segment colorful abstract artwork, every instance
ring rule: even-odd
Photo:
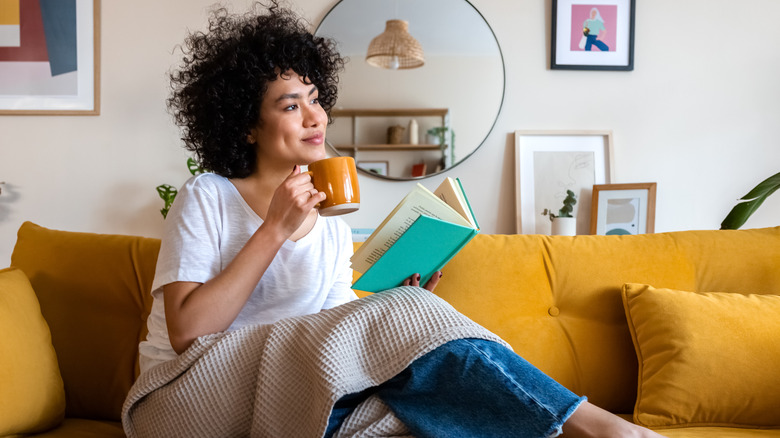
[[[94,0],[0,0],[0,110],[93,110],[95,106],[93,90],[96,69],[94,56],[96,39],[94,32]]]

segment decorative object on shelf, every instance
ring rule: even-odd
[[[409,23],[404,20],[393,19],[386,22],[386,27],[384,32],[372,39],[369,45],[366,56],[366,62],[375,67],[394,70],[401,69],[411,69],[423,66],[425,61],[423,49],[419,42],[409,34],[408,29]]]
[[[739,200],[726,217],[721,224],[721,229],[739,229],[749,218],[763,203],[765,199],[780,188],[780,172],[770,177],[760,183],[747,194]]]
[[[360,161],[356,163],[358,167],[366,171],[376,174],[376,175],[387,176],[389,171],[389,161]]]
[[[411,176],[416,178],[425,176],[427,172],[427,165],[425,162],[421,162],[416,164],[412,165],[411,174]]]
[[[570,190],[566,190],[566,196],[563,201],[563,205],[559,210],[557,215],[550,209],[544,209],[542,215],[549,216],[551,223],[551,235],[557,235],[572,236],[576,235],[576,220],[572,215],[574,206],[577,202],[575,193]]]
[[[446,126],[437,126],[427,130],[427,134],[434,139],[435,143],[439,144],[444,158],[443,164],[443,168],[450,168],[455,162],[455,156],[454,152],[455,148],[455,134],[453,130]],[[449,143],[447,138],[449,132]],[[449,154],[447,154],[447,147],[449,150]]]
[[[399,125],[389,126],[387,133],[387,144],[401,144],[403,137],[403,133],[405,129],[403,126]]]
[[[174,186],[167,184],[163,184],[156,187],[159,196],[164,202],[164,206],[160,211],[164,219],[167,218],[167,215],[173,203],[178,192]],[[187,164],[188,169],[193,176],[204,172],[204,169],[201,168],[194,159],[188,157]]]
[[[74,0],[69,2],[47,1],[34,8],[40,2],[3,2],[0,9],[16,7],[16,13],[8,11],[9,22],[3,35],[4,47],[0,47],[0,76],[4,77],[0,85],[0,114],[35,115],[99,115],[100,54],[100,0]],[[37,58],[47,62],[18,62]]]
[[[594,4],[583,4],[576,0],[553,0],[552,12],[551,69],[588,70],[609,70],[628,71],[633,70],[634,46],[635,0],[604,0]]]
[[[593,197],[591,211],[591,225],[590,234],[597,235],[626,235],[649,234],[654,232],[656,196],[656,189],[657,183],[634,183],[630,184],[605,184],[593,186]]]
[[[576,194],[578,200],[577,207],[579,211],[591,211],[591,191],[594,184],[607,184],[611,182],[612,168],[612,131],[515,131],[516,218],[517,232],[521,234],[550,234],[551,225],[546,221],[537,220],[539,213],[542,209],[560,202],[565,196],[566,190],[570,190]],[[574,215],[577,219],[577,234],[588,234],[590,228],[588,214]]]
[[[409,123],[408,132],[409,130],[409,144],[414,145],[419,144],[419,127],[416,119],[411,119]]]

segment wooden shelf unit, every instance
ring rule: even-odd
[[[338,150],[343,151],[352,151],[353,155],[360,150],[385,151],[419,151],[436,150],[443,149],[437,144],[356,144],[358,128],[357,119],[363,117],[440,117],[442,122],[442,126],[449,126],[449,109],[445,108],[394,108],[390,109],[334,109],[330,111],[333,118],[345,117],[343,118],[351,118],[352,126],[352,143],[348,145],[342,144],[333,146]]]

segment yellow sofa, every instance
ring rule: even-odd
[[[479,235],[448,264],[436,292],[459,310],[506,339],[518,353],[575,392],[588,396],[591,402],[673,437],[780,437],[780,228],[732,231],[692,231],[634,236],[594,236],[556,237],[532,235]],[[152,238],[53,231],[28,222],[21,226],[9,269],[0,271],[0,326],[5,344],[0,344],[0,436],[35,434],[42,437],[123,437],[119,418],[121,403],[137,375],[137,343],[146,336],[145,322],[151,303],[149,292],[160,242]],[[3,316],[17,315],[32,326],[10,331],[3,325]],[[14,360],[3,353],[15,348]]]

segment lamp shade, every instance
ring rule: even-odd
[[[366,57],[366,62],[375,67],[390,69],[408,69],[420,67],[424,64],[424,55],[422,47],[418,41],[409,34],[408,29],[408,22],[403,20],[387,20],[385,31],[373,39],[369,45]]]

